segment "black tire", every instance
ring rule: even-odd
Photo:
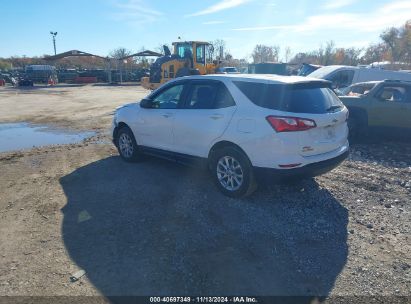
[[[119,154],[124,161],[131,162],[136,162],[141,160],[142,156],[134,136],[132,132],[129,127],[123,127],[118,130],[116,138],[116,144]]]
[[[251,163],[246,155],[242,151],[235,147],[231,146],[228,146],[212,152],[210,156],[210,167],[213,180],[216,185],[223,194],[230,197],[237,198],[245,197],[252,194],[257,189],[257,185]],[[225,170],[225,167],[230,167],[226,173],[221,173],[221,170]],[[238,184],[238,177],[242,175],[242,181]],[[230,164],[227,166],[223,167],[223,164]],[[238,164],[240,168],[237,167]]]

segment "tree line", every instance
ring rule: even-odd
[[[299,52],[292,56],[292,51],[290,47],[284,47],[283,53],[279,45],[271,45],[257,44],[248,58],[252,60],[242,59],[237,59],[233,57],[224,40],[220,39],[209,42],[208,55],[211,60],[216,60],[230,66],[242,66],[246,65],[251,61],[252,63],[271,62],[283,62],[296,65],[304,63],[309,63],[321,65],[330,65],[334,64],[345,65],[349,65],[370,64],[374,62],[381,62],[386,61],[391,62],[393,66],[407,66],[411,69],[411,19],[402,26],[388,28],[380,34],[380,41],[371,44],[365,48],[357,48],[353,47],[347,48],[336,47],[335,41],[329,41],[315,50],[307,52]],[[70,57],[59,60],[57,64],[59,68],[69,68],[73,67],[89,69],[94,68],[106,68],[106,63],[104,59],[93,57]],[[42,57],[25,57],[14,56],[9,58],[0,58],[0,70],[6,70],[12,67],[22,67],[33,64],[48,64]],[[126,64],[130,67],[134,68],[148,68],[153,60],[145,57],[135,57],[129,59],[126,63],[122,62],[119,64]],[[133,53],[132,51],[125,48],[118,48],[109,53],[109,56],[113,58],[122,58]],[[163,54],[163,43],[153,50]],[[170,44],[166,44],[171,49]],[[143,46],[140,51],[144,50]]]
[[[411,67],[411,19],[402,26],[397,28],[393,27],[387,29],[380,34],[380,41],[372,44],[365,48],[338,48],[333,41],[329,41],[318,49],[310,52],[301,52],[296,54],[289,63],[300,64],[304,62],[309,63],[323,65],[330,65],[334,64],[343,65],[348,65],[371,64],[375,62],[390,62],[395,67],[402,67],[406,66]]]

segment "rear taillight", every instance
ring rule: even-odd
[[[302,131],[317,127],[316,126],[316,122],[310,119],[309,119],[294,117],[271,116],[269,116],[265,118],[267,119],[267,120],[276,132],[285,132]]]

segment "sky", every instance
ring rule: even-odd
[[[379,34],[385,29],[392,26],[402,26],[411,16],[411,0],[319,0],[315,1],[303,0],[290,0],[286,1],[274,0],[146,0],[15,0],[11,1],[1,0],[0,5],[0,13],[2,21],[0,44],[0,57],[19,56],[40,56],[54,53],[50,31],[56,31],[57,53],[75,49],[103,56],[107,56],[114,48],[123,47],[136,52],[142,50],[155,50],[164,43],[170,44],[177,39],[210,41],[221,39],[226,41],[228,51],[236,58],[249,58],[256,44],[279,45],[284,53],[285,47],[290,47],[292,54],[317,49],[332,39],[337,47],[364,47],[379,41]]]

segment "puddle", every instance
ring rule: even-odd
[[[0,152],[7,152],[16,150],[29,149],[48,145],[61,144],[68,144],[77,143],[96,134],[94,132],[75,132],[62,129],[57,129],[42,125],[34,125],[26,123],[0,123]]]

